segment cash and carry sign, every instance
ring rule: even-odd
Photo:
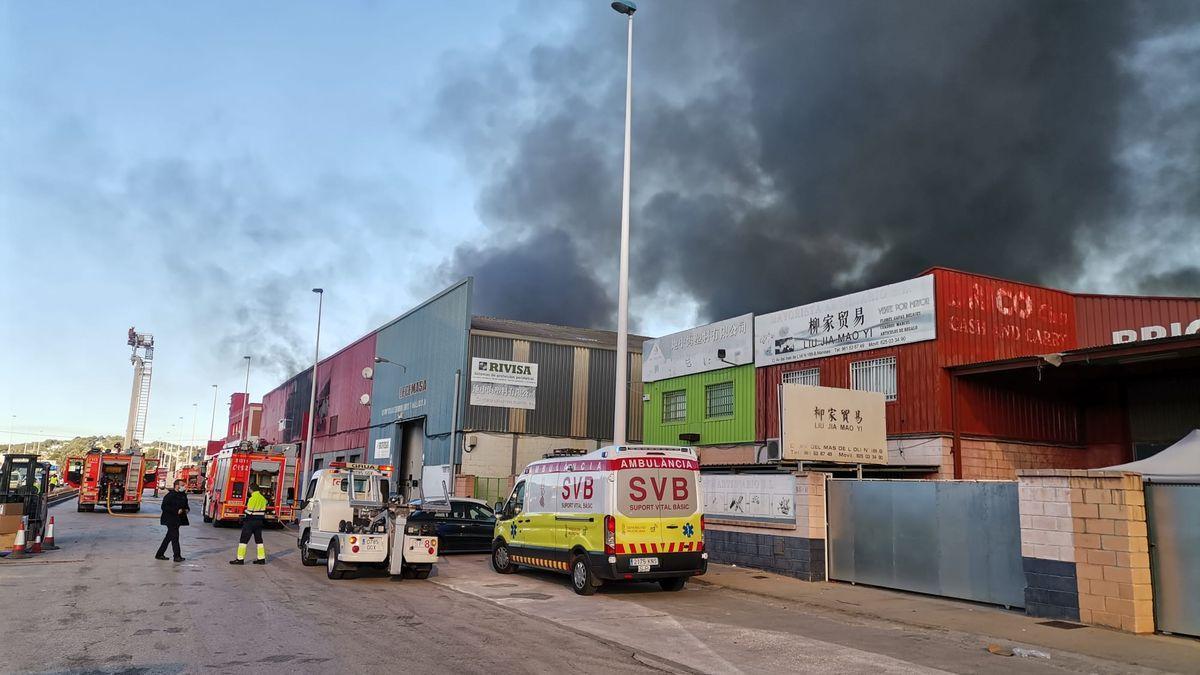
[[[832,299],[755,317],[755,363],[758,367],[936,339],[934,280],[932,274],[921,277]]]
[[[684,375],[709,371],[753,362],[753,314],[746,314],[741,316],[683,331],[645,342],[643,346],[643,382],[652,382]],[[724,360],[717,357],[720,349],[726,350]]]
[[[888,464],[886,431],[885,400],[883,393],[826,387],[817,387],[795,384],[783,384],[780,391],[782,419],[781,455],[786,460],[793,460],[861,464]]]
[[[472,358],[470,405],[512,408],[535,409],[538,367],[536,363],[516,362],[482,358]]]

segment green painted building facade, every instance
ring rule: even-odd
[[[753,443],[755,439],[755,371],[753,363],[739,366],[644,383],[643,443],[655,445],[728,445]],[[699,434],[700,440],[692,443],[679,440],[680,434]]]

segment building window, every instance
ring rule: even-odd
[[[734,386],[732,381],[706,386],[705,390],[706,408],[706,418],[731,417],[734,413]]]
[[[850,363],[851,389],[884,393],[886,401],[897,401],[897,364],[896,357],[886,357],[864,361]]]
[[[680,422],[685,421],[687,416],[686,409],[686,390],[679,390],[675,391],[663,392],[663,410],[662,419],[663,423]]]
[[[782,376],[782,382],[786,384],[798,384],[810,386],[820,386],[820,367],[785,372]]]

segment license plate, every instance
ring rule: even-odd
[[[656,557],[639,557],[639,558],[630,558],[630,565],[639,568],[639,571],[646,571],[651,567],[659,565],[659,559]],[[644,570],[640,568],[646,568]]]

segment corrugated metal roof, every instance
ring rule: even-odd
[[[556,341],[581,346],[588,346],[615,349],[617,340],[616,332],[593,329],[555,325],[481,316],[472,316],[471,330],[522,337],[545,341]],[[640,351],[642,343],[649,338],[631,333],[628,337],[629,351]]]

